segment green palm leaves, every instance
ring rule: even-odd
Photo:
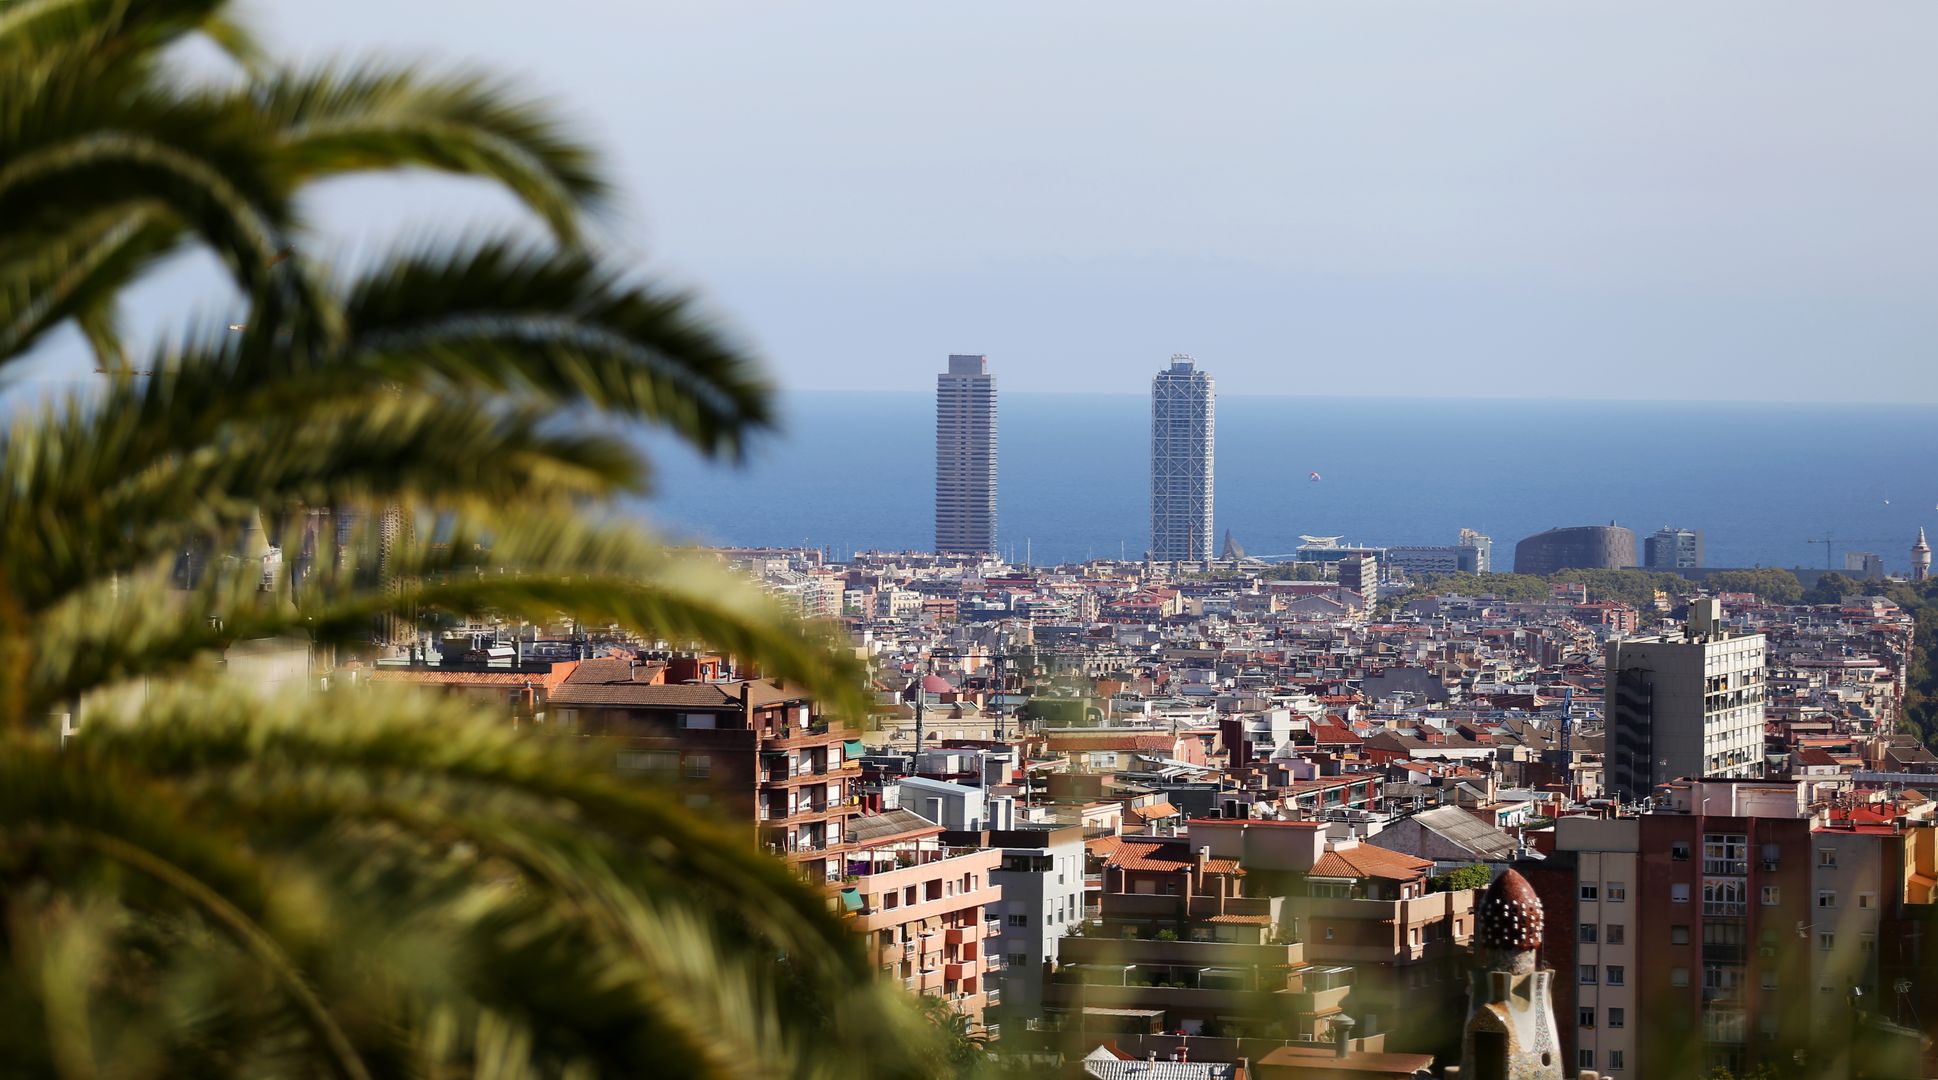
[[[732,459],[773,420],[763,375],[687,298],[611,268],[585,242],[607,190],[594,156],[544,111],[489,80],[371,65],[292,73],[268,65],[219,0],[0,0],[0,373],[67,323],[83,332],[106,376],[97,386],[16,415],[0,435],[0,1057],[28,1072],[53,1075],[802,1076],[923,1074],[927,1032],[870,973],[823,897],[756,853],[746,829],[701,821],[664,795],[608,780],[597,748],[502,730],[454,702],[346,687],[268,700],[217,674],[224,649],[244,638],[355,643],[382,621],[495,615],[628,628],[671,643],[704,642],[809,686],[833,711],[861,711],[859,666],[829,639],[703,557],[676,553],[607,518],[604,501],[648,479],[624,425],[663,425],[705,454]],[[306,184],[344,172],[434,169],[498,183],[543,222],[551,242],[484,240],[419,245],[350,273],[332,272],[301,212]],[[245,302],[232,320],[131,358],[115,307],[120,292],[161,258],[198,246],[219,258]],[[199,84],[169,66],[162,52],[188,34],[213,39],[239,61],[239,78]],[[81,715],[82,733],[61,748],[48,717]]]

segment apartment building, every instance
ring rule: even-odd
[[[1752,778],[1764,775],[1764,665],[1767,639],[1760,633],[1733,633],[1722,623],[1720,603],[1703,597],[1692,602],[1689,620],[1682,633],[1608,642],[1605,653],[1605,711],[1609,743],[1608,781],[1611,788],[1631,800],[1647,797],[1656,786],[1678,778],[1721,777]]]
[[[1001,968],[993,985],[1000,986],[1004,1013],[1022,1017],[1041,1016],[1046,972],[1060,962],[1062,940],[1085,920],[1085,831],[1080,825],[1026,825],[1011,829],[945,833],[944,842],[997,851],[1001,859],[991,878],[1002,889],[997,936],[986,943],[992,956],[1001,956]]]
[[[1465,996],[1464,965],[1475,932],[1475,890],[1432,892],[1428,884],[1433,862],[1349,840],[1329,841],[1325,822],[1296,821],[1194,820],[1189,824],[1189,843],[1213,859],[1228,858],[1243,868],[1245,895],[1283,899],[1278,917],[1288,936],[1301,941],[1309,963],[1350,969],[1353,989],[1349,1006],[1361,1037],[1388,1033],[1388,1048],[1433,1053],[1457,1046],[1460,1008]]]
[[[884,973],[910,991],[942,998],[956,1011],[980,1024],[988,1008],[1000,1004],[1001,991],[995,980],[1002,968],[1001,954],[993,951],[1003,890],[993,877],[1002,859],[998,850],[946,845],[943,829],[914,813],[898,809],[854,820],[840,897],[857,930],[867,936],[871,956]]]
[[[619,772],[681,783],[690,806],[751,824],[761,844],[796,867],[811,882],[832,882],[842,877],[842,856],[849,846],[848,823],[859,811],[853,788],[859,777],[860,744],[818,715],[810,697],[781,681],[762,679],[703,679],[657,682],[641,680],[664,676],[648,665],[626,660],[599,659],[584,662],[551,692],[551,709],[560,730],[608,740]]]

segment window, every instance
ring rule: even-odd
[[[1818,863],[1819,867],[1833,868],[1837,867],[1837,851],[1833,848],[1819,848],[1818,853]]]
[[[1028,914],[1013,914],[1008,917],[1008,925],[1012,927],[1027,927],[1029,924]]]
[[[1689,970],[1685,967],[1673,967],[1670,972],[1670,984],[1675,987],[1685,987],[1689,985]]]
[[[1606,882],[1604,899],[1610,902],[1624,902],[1626,894],[1625,883],[1617,881]]]
[[[1777,906],[1781,903],[1780,887],[1775,885],[1763,885],[1761,889],[1761,903],[1765,906]]]
[[[1688,861],[1691,855],[1691,844],[1686,841],[1676,841],[1671,844],[1671,857],[1673,861]]]
[[[654,772],[670,772],[678,766],[679,756],[675,751],[620,751],[615,756],[615,766],[618,771],[629,773]]]
[[[1578,1026],[1584,1029],[1593,1029],[1596,1025],[1596,1009],[1584,1007],[1578,1009]]]
[[[1608,1054],[1608,1067],[1610,1071],[1620,1071],[1624,1069],[1624,1051],[1620,1050],[1610,1050]]]
[[[687,777],[697,779],[704,779],[711,776],[711,759],[709,755],[701,754],[693,754],[685,757],[684,762],[684,769]]]
[[[1583,965],[1579,970],[1579,981],[1583,984],[1595,984],[1598,980],[1598,968],[1594,965]]]
[[[1609,1007],[1607,1015],[1607,1026],[1613,1030],[1625,1027],[1625,1009],[1621,1007]]]
[[[1748,873],[1748,853],[1747,836],[1743,834],[1704,834],[1704,874],[1743,875]]]
[[[1581,1069],[1592,1069],[1594,1064],[1594,1051],[1591,1049],[1584,1048],[1578,1050],[1578,1064]]]
[[[1747,885],[1742,879],[1731,877],[1705,879],[1703,884],[1704,910],[1705,915],[1739,917],[1747,914]]]
[[[1598,931],[1597,925],[1592,923],[1583,923],[1578,925],[1578,933],[1577,938],[1579,944],[1592,944],[1597,943]]]
[[[1607,965],[1606,970],[1606,976],[1605,980],[1608,985],[1617,986],[1625,984],[1625,967],[1621,965]]]
[[[1834,933],[1828,932],[1823,932],[1818,934],[1818,942],[1820,950],[1826,952],[1833,951],[1835,946]]]
[[[1595,901],[1599,900],[1598,886],[1591,883],[1585,883],[1580,886],[1579,895],[1579,899],[1583,901]]]
[[[1625,929],[1624,924],[1610,924],[1606,927],[1605,939],[1608,944],[1613,945],[1623,944],[1625,940]]]
[[[687,713],[681,715],[681,727],[693,730],[707,730],[716,728],[716,716],[712,713]]]
[[[1820,890],[1817,899],[1817,906],[1820,908],[1836,908],[1836,894],[1834,890]]]
[[[1688,903],[1690,899],[1690,886],[1686,883],[1676,883],[1671,885],[1670,894],[1671,903]]]
[[[1771,991],[1778,989],[1779,983],[1777,972],[1766,970],[1760,973],[1759,983],[1762,990]]]
[[[1688,944],[1690,940],[1690,927],[1685,924],[1676,924],[1671,926],[1671,944]]]
[[[1857,905],[1859,909],[1870,909],[1875,906],[1876,894],[1866,892],[1858,894],[1858,901]]]
[[[1333,940],[1335,936],[1335,932],[1333,927],[1328,926],[1324,928],[1324,940]]]

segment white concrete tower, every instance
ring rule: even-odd
[[[1917,540],[1911,550],[1912,576],[1913,581],[1924,581],[1929,577],[1932,560],[1932,549],[1927,541],[1924,529],[1920,527]]]
[[[936,435],[935,551],[945,554],[992,554],[996,549],[997,458],[996,453],[996,386],[985,355],[950,355],[947,369],[937,379]]]
[[[1174,354],[1168,369],[1154,377],[1152,389],[1151,537],[1150,558],[1159,561],[1195,561],[1213,558],[1213,522],[1215,419],[1215,384],[1210,374],[1197,370],[1190,355]]]

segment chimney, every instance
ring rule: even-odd
[[[1351,1053],[1350,1047],[1351,1033],[1357,1022],[1343,1013],[1331,1018],[1331,1030],[1334,1037],[1336,1058],[1344,1059]]]

